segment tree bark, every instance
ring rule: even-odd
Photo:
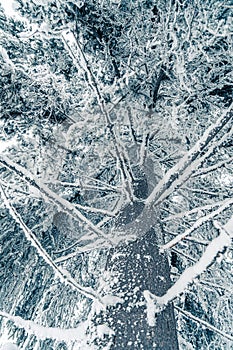
[[[122,296],[125,302],[114,308],[108,309],[104,317],[109,326],[115,333],[113,341],[110,350],[120,350],[124,349],[133,350],[141,349],[148,350],[178,350],[178,344],[174,311],[172,303],[167,306],[166,309],[157,315],[156,323],[154,327],[148,326],[146,315],[146,307],[144,298],[142,294],[143,290],[149,290],[153,293],[159,296],[163,295],[171,285],[169,264],[165,255],[159,253],[156,235],[156,233],[152,227],[143,237],[118,248],[112,249],[107,266],[107,270],[112,274],[117,276],[117,281],[113,287],[113,294]]]
[[[145,300],[143,295],[143,291],[147,290],[161,297],[171,287],[170,273],[170,269],[167,256],[159,253],[158,243],[161,243],[161,239],[162,235],[159,231],[159,226],[155,225],[156,219],[155,210],[148,211],[148,215],[143,215],[144,204],[142,200],[147,197],[150,190],[150,184],[146,181],[153,178],[147,172],[145,173],[137,167],[134,170],[135,179],[134,186],[134,195],[137,196],[138,200],[125,207],[115,221],[115,226],[122,231],[133,231],[134,225],[139,232],[135,232],[136,240],[121,245],[110,250],[106,265],[106,269],[110,276],[109,282],[114,281],[111,286],[111,294],[122,297],[125,302],[109,309],[103,314],[96,317],[97,324],[106,323],[115,332],[109,350],[137,350],[141,349],[146,350],[179,350],[173,304],[171,303],[161,312],[157,315],[155,326],[149,326],[147,321]],[[140,222],[135,223],[140,218]]]

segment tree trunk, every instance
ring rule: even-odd
[[[105,317],[106,321],[115,334],[110,350],[120,350],[124,349],[133,350],[141,349],[148,350],[178,350],[178,345],[173,305],[169,304],[166,309],[157,315],[156,323],[154,327],[148,326],[146,315],[146,307],[144,298],[142,294],[143,290],[149,290],[159,296],[163,295],[170,286],[170,271],[168,262],[166,256],[159,253],[156,236],[156,232],[151,228],[142,238],[112,250],[107,266],[107,270],[112,274],[117,276],[117,281],[113,287],[113,294],[122,296],[125,302],[117,307],[107,310]]]
[[[147,290],[159,296],[163,295],[171,285],[169,264],[166,255],[159,253],[158,243],[161,243],[161,234],[158,228],[154,228],[156,219],[155,210],[145,210],[142,199],[145,199],[150,191],[150,185],[147,181],[147,178],[152,180],[152,172],[150,168],[147,174],[135,167],[134,170],[135,179],[134,186],[134,195],[137,196],[138,200],[124,208],[116,220],[116,227],[123,231],[133,231],[137,230],[134,235],[138,237],[135,241],[126,243],[110,250],[105,270],[110,274],[109,281],[111,285],[111,294],[122,297],[125,302],[107,310],[104,315],[100,315],[96,317],[97,324],[106,323],[114,332],[114,336],[109,350],[135,350],[139,349],[148,350],[178,350],[178,344],[173,304],[171,303],[161,312],[157,316],[155,326],[149,326],[147,319],[145,298],[144,300],[143,291]],[[140,220],[136,224],[136,220]]]

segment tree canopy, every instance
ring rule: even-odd
[[[69,0],[15,0],[14,5],[22,19],[6,16],[0,6],[0,93],[1,97],[0,138],[0,228],[1,252],[0,269],[0,297],[1,334],[8,333],[22,349],[103,349],[115,343],[114,310],[120,310],[120,317],[128,318],[134,307],[141,312],[140,316],[132,311],[136,321],[144,315],[142,327],[153,330],[156,319],[166,311],[172,316],[174,307],[176,323],[180,349],[230,349],[233,340],[231,295],[232,287],[232,213],[233,195],[232,92],[232,6],[229,1],[215,0],[150,0]],[[139,338],[128,344],[129,349],[148,349]],[[160,276],[161,265],[165,274]],[[160,345],[149,343],[156,349]]]

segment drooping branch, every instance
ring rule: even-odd
[[[43,248],[41,244],[38,240],[36,236],[26,225],[19,214],[11,204],[2,186],[0,184],[0,192],[5,204],[9,211],[13,219],[19,224],[25,235],[27,239],[36,249],[38,253],[49,266],[53,269],[54,273],[58,276],[61,281],[66,283],[79,292],[83,294],[87,297],[93,300],[98,300],[102,304],[101,298],[92,288],[88,287],[84,287],[77,283],[72,277],[69,272],[65,270],[60,268],[52,259],[45,249]]]

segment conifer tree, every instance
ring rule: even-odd
[[[1,239],[0,300],[1,334],[7,333],[21,349],[65,349],[167,350],[184,349],[230,349],[232,339],[232,311],[230,307],[232,250],[232,126],[232,43],[231,4],[217,0],[134,1],[17,0],[14,5],[22,19],[8,18],[0,8],[1,109],[0,130],[0,215]]]

